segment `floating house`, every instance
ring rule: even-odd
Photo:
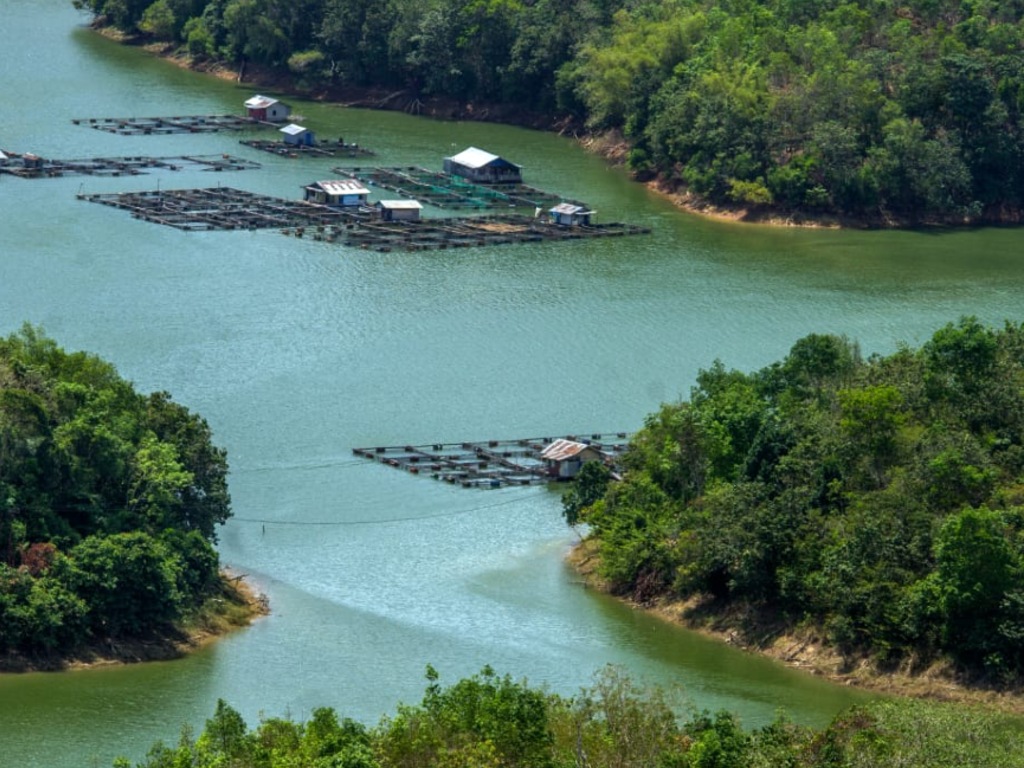
[[[282,122],[287,119],[291,111],[289,106],[275,99],[261,95],[255,95],[243,103],[250,119],[266,122]]]
[[[571,479],[577,475],[584,463],[591,461],[604,461],[604,456],[600,450],[588,444],[567,439],[557,439],[545,447],[539,456],[545,463],[549,474],[553,477],[560,479]]]
[[[416,200],[402,199],[400,200],[382,200],[377,203],[378,210],[383,221],[406,221],[419,220],[423,205]]]
[[[444,159],[444,171],[450,175],[459,176],[475,183],[488,184],[517,184],[522,183],[521,167],[498,156],[474,147],[471,147],[458,154]]]
[[[281,128],[280,132],[283,136],[284,143],[296,146],[313,146],[315,143],[315,135],[311,130],[296,124],[292,123]]]
[[[330,181],[318,181],[304,187],[306,201],[329,206],[342,207],[366,206],[369,190],[356,180],[332,180]]]
[[[589,226],[591,222],[591,216],[595,215],[596,211],[590,210],[582,206],[569,203],[562,203],[548,210],[552,222],[559,225],[566,226]]]

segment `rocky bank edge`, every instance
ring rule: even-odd
[[[580,577],[584,587],[614,596],[637,610],[643,610],[662,619],[749,652],[767,656],[794,668],[840,684],[853,686],[884,695],[910,697],[975,705],[1017,716],[1024,716],[1024,691],[996,689],[974,684],[961,678],[950,663],[942,662],[921,666],[909,661],[894,669],[881,669],[868,657],[845,657],[826,643],[820,629],[812,627],[791,628],[779,617],[748,607],[722,607],[708,599],[696,598],[685,601],[662,599],[642,604],[625,597],[613,595],[597,573],[599,562],[595,541],[582,540],[569,551],[566,561]]]

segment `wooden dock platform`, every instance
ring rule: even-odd
[[[22,154],[5,152],[9,159],[0,163],[0,173],[27,179],[50,178],[72,175],[113,176],[138,175],[156,171],[175,171],[194,169],[218,172],[247,170],[261,168],[261,163],[224,154],[216,155],[188,155],[165,157],[132,156],[118,157],[102,157],[79,159],[58,159],[44,158],[29,154]]]
[[[278,124],[260,121],[245,116],[231,115],[181,115],[164,117],[77,118],[72,120],[73,124],[120,135],[161,135],[191,133],[209,133],[223,131],[234,131],[264,127],[280,128]]]
[[[289,228],[281,230],[286,234],[382,252],[397,251],[420,251],[539,242],[561,241],[646,234],[650,229],[629,224],[617,223],[583,226],[560,226],[545,219],[513,214],[495,214],[472,217],[459,217],[386,222],[372,217],[340,223],[333,223],[311,229],[306,227]]]
[[[136,218],[189,231],[314,227],[345,222],[355,222],[371,215],[370,210],[344,211],[310,203],[267,196],[227,187],[198,189],[164,190],[105,194],[78,194],[78,199],[102,204],[129,211]]]
[[[401,196],[442,208],[455,209],[490,209],[524,207],[532,210],[537,208],[546,209],[563,202],[584,205],[578,201],[569,200],[557,195],[522,184],[506,184],[484,185],[474,184],[455,176],[414,166],[405,167],[333,168],[333,172],[359,181],[365,185],[378,187],[392,191]]]
[[[376,153],[369,149],[356,144],[342,144],[319,143],[312,145],[299,145],[287,144],[282,141],[250,139],[244,139],[239,142],[247,146],[283,157],[294,158],[311,156],[316,157],[343,157],[352,158],[374,156]]]
[[[469,488],[498,488],[508,486],[524,486],[557,482],[565,479],[555,475],[540,454],[558,438],[583,443],[599,452],[607,464],[615,467],[628,445],[629,434],[624,432],[567,435],[563,438],[544,437],[489,441],[360,448],[353,449],[353,454],[405,471]]]

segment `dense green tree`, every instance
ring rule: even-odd
[[[155,393],[146,398],[144,424],[159,440],[174,446],[173,454],[168,454],[179,472],[187,473],[187,482],[180,482],[185,476],[179,477],[177,490],[163,507],[164,511],[163,527],[172,527],[197,531],[208,541],[216,541],[216,527],[224,524],[230,515],[230,496],[227,486],[227,468],[226,452],[214,445],[210,427],[204,419],[171,400],[167,393]]]
[[[23,567],[16,569],[0,563],[0,620],[0,649],[15,650],[24,653],[56,651],[79,642],[87,630],[88,605],[72,586],[73,566],[65,557],[58,555],[49,567],[36,572]]]
[[[228,764],[238,762],[246,750],[247,725],[239,713],[222,699],[218,699],[214,715],[207,721],[203,732],[197,741],[196,748],[199,753],[221,758]]]
[[[586,509],[604,497],[612,473],[608,466],[601,462],[592,461],[584,463],[576,477],[571,488],[562,496],[563,517],[570,526],[575,526],[580,522]]]
[[[785,359],[751,374],[727,370],[719,361],[699,373],[689,401],[664,405],[647,419],[624,456],[625,474],[585,508],[584,518],[600,558],[599,571],[614,592],[645,601],[660,596],[712,597],[718,605],[743,604],[795,624],[817,625],[840,650],[891,665],[905,658],[932,659],[945,654],[969,672],[1003,682],[1024,676],[1024,606],[1021,474],[1024,344],[1020,325],[992,329],[969,317],[939,329],[918,351],[904,346],[888,357],[862,358],[856,345],[839,336],[811,335],[795,343]]]
[[[1019,649],[1007,647],[1013,645],[999,630],[1004,621],[1003,608],[1008,596],[1024,589],[1024,575],[1019,548],[1012,543],[1017,537],[1008,524],[1005,515],[983,508],[968,508],[948,519],[940,530],[937,543],[937,569],[935,575],[943,618],[944,641],[959,657],[999,668],[1007,667],[1008,661],[1003,654],[1019,655]]]
[[[499,677],[489,668],[470,678],[463,679],[447,689],[439,685],[436,671],[428,667],[428,687],[421,704],[416,707],[400,706],[398,714],[383,723],[379,747],[379,760],[384,768],[407,768],[429,764],[479,764],[516,768],[530,766],[541,768],[552,765],[551,748],[552,739],[548,726],[548,702],[543,693],[507,676]]]
[[[28,326],[0,341],[0,653],[67,652],[84,643],[164,632],[213,594],[219,584],[215,529],[230,516],[226,455],[213,445],[209,425],[161,392],[143,398],[107,363],[89,354],[65,352],[39,330]]]
[[[94,633],[101,637],[117,637],[145,635],[165,627],[178,615],[180,597],[177,591],[176,564],[160,542],[141,532],[87,537],[69,553],[77,569],[77,591],[90,607],[90,621]]]
[[[682,735],[677,715],[672,706],[680,707],[682,702],[672,700],[667,692],[658,688],[640,686],[616,667],[607,666],[596,673],[594,683],[570,699],[548,697],[549,720],[556,760],[559,765],[578,765],[582,763],[613,768],[642,768],[653,765],[677,763]]]

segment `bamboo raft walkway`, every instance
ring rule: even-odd
[[[366,185],[375,186],[393,191],[401,196],[442,208],[459,209],[487,209],[517,207],[539,208],[545,209],[563,202],[584,205],[578,201],[571,200],[522,184],[502,184],[486,185],[474,184],[455,176],[414,166],[405,167],[333,168],[333,172],[356,180]]]
[[[288,144],[281,141],[250,139],[244,139],[239,142],[247,146],[283,157],[294,158],[306,156],[333,157],[346,157],[350,158],[374,156],[376,152],[356,144],[341,144],[319,143],[312,145],[298,145]]]
[[[257,169],[261,167],[260,163],[224,154],[216,155],[188,155],[165,157],[130,156],[122,157],[101,157],[82,159],[48,159],[26,154],[6,153],[9,160],[0,163],[0,173],[27,179],[60,177],[70,175],[117,176],[145,174],[155,170],[177,171],[191,169],[220,172]]]
[[[352,449],[355,455],[415,474],[470,488],[497,488],[505,486],[524,486],[564,481],[553,473],[541,454],[556,438],[538,437],[508,440],[360,448]],[[597,433],[586,436],[567,435],[564,439],[583,443],[600,452],[606,463],[615,467],[628,445],[629,433]]]
[[[110,206],[128,211],[136,218],[189,231],[314,227],[345,221],[352,222],[371,215],[370,210],[344,211],[301,201],[287,200],[226,187],[196,189],[166,190],[103,194],[78,194],[78,199]]]
[[[76,118],[72,120],[73,124],[120,135],[161,135],[191,133],[210,133],[222,131],[235,131],[263,127],[280,128],[278,124],[253,119],[245,116],[229,115],[182,115],[165,117]]]
[[[312,228],[296,227],[281,230],[286,234],[382,252],[397,251],[420,251],[539,242],[561,241],[644,234],[651,232],[648,228],[622,223],[597,224],[586,226],[561,226],[547,220],[512,214],[496,214],[484,216],[387,222],[371,217],[350,221],[332,223]]]

